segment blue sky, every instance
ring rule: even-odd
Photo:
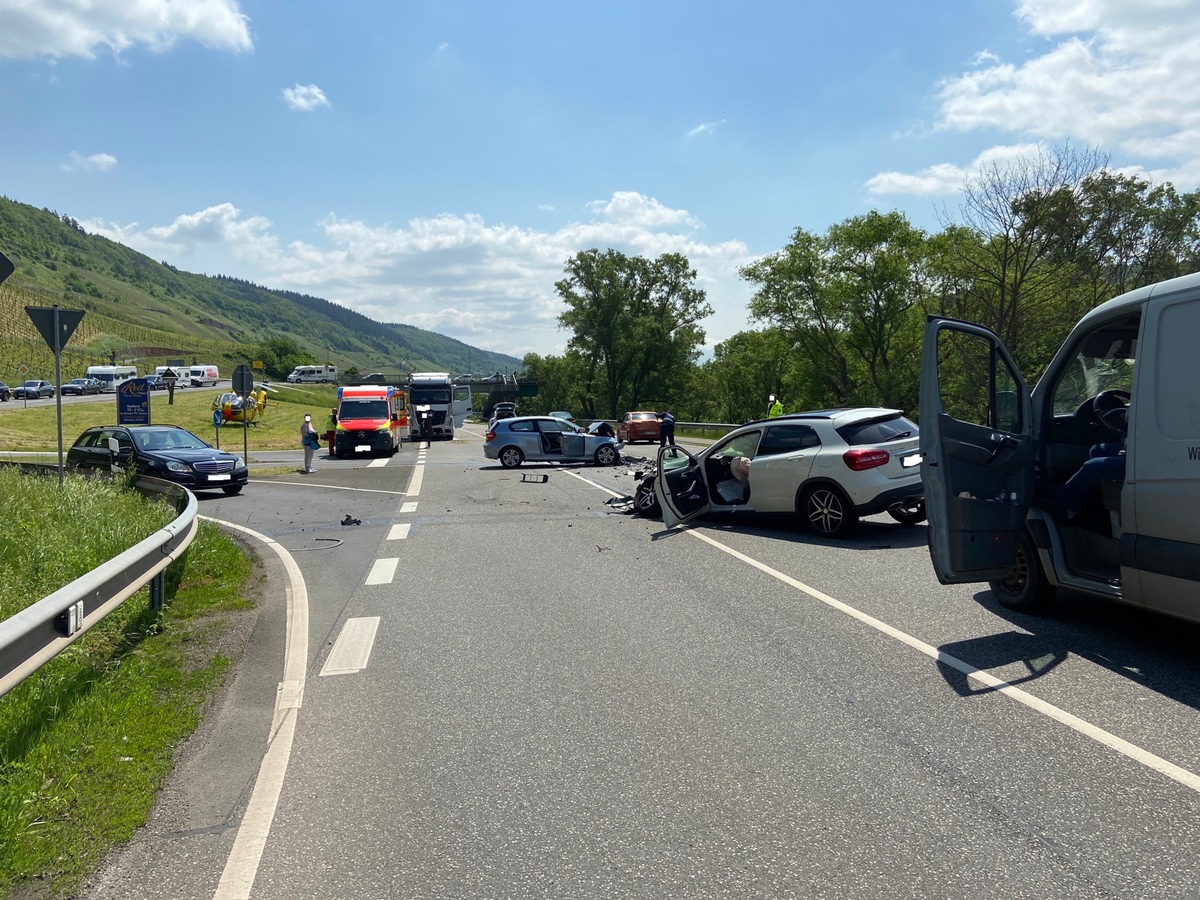
[[[784,246],[797,226],[816,232],[871,209],[898,210],[931,232],[956,215],[963,181],[987,166],[1068,142],[1107,151],[1113,167],[1191,191],[1200,184],[1200,4],[1195,0],[952,0],[920,3],[694,2],[408,2],[276,0],[0,0],[0,194],[69,215],[98,232],[185,270],[231,276],[323,297],[382,321],[405,322],[506,354],[561,353],[568,335],[554,321],[561,308],[553,287],[568,257],[591,246],[650,256],[679,251],[688,257],[716,312],[705,324],[710,346],[746,328],[750,285],[738,278],[738,267]]]

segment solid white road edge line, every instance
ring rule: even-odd
[[[809,596],[914,649],[939,662],[952,668],[1019,703],[1054,720],[1150,769],[1159,773],[1200,794],[1200,776],[1152,753],[1000,679],[846,604],[831,597],[730,547],[711,537],[685,525],[679,529]],[[614,496],[623,496],[576,473],[569,471],[565,473]]]
[[[283,681],[277,689],[276,706],[267,751],[261,763],[254,787],[214,896],[214,900],[248,900],[271,826],[289,762],[298,714],[303,698],[308,650],[308,605],[306,585],[299,567],[290,553],[268,536],[234,523],[202,516],[225,527],[241,532],[263,543],[277,554],[288,573],[286,643]]]

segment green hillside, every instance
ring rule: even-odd
[[[390,374],[419,370],[466,372],[514,371],[521,365],[517,358],[478,349],[439,334],[402,324],[376,322],[352,310],[320,298],[267,288],[233,278],[192,274],[154,260],[103,237],[88,234],[68,216],[0,197],[0,249],[16,266],[16,271],[0,288],[0,381],[19,382],[18,366],[27,365],[30,377],[53,377],[53,355],[28,318],[24,306],[53,306],[86,311],[83,319],[63,354],[63,379],[81,375],[88,365],[107,363],[114,353],[118,362],[149,370],[171,358],[218,364],[226,374],[239,364],[250,363],[255,350],[273,339],[293,342],[315,362]],[[270,377],[281,378],[288,372],[267,370]]]

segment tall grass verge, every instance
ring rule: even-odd
[[[216,527],[203,522],[192,545],[167,575],[168,599],[162,612],[149,610],[147,590],[138,593],[35,674],[0,700],[0,896],[61,896],[73,893],[112,847],[128,839],[147,818],[157,792],[172,769],[175,749],[193,730],[232,662],[219,652],[219,639],[228,626],[227,617],[250,606],[242,595],[252,564],[246,554]],[[0,469],[0,501],[8,512],[0,521],[0,616],[5,618],[133,545],[177,516],[167,504],[148,501],[119,484],[68,477],[60,494],[57,478],[38,478]]]

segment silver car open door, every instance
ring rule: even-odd
[[[681,447],[673,445],[660,447],[654,486],[661,507],[664,524],[667,528],[689,521],[709,510],[708,493],[702,466],[697,459]]]
[[[930,533],[930,552],[935,571],[942,584],[1003,579],[1016,558],[1017,542],[1031,503],[1034,480],[1033,422],[1030,392],[1006,347],[994,333],[982,326],[930,316],[925,327],[920,376],[920,448],[923,458],[921,467]]]

